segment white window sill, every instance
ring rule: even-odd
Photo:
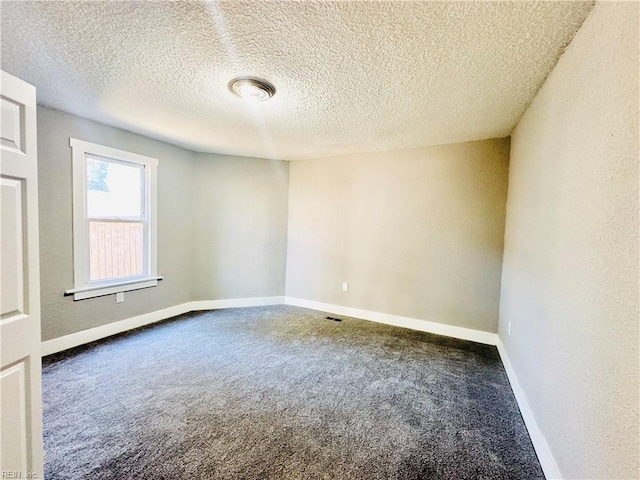
[[[86,299],[128,291],[152,287],[157,286],[157,282],[163,280],[163,276],[157,276],[155,277],[148,277],[132,280],[125,280],[104,285],[105,284],[71,289],[65,291],[65,296],[72,295],[74,296],[74,301]]]

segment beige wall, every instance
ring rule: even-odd
[[[192,296],[194,300],[225,299],[284,295],[287,233],[288,162],[206,154],[198,154],[194,165],[192,243],[194,253],[191,268]]]
[[[508,168],[509,140],[500,139],[419,149],[292,162],[290,166],[289,215],[286,292],[289,296],[493,332],[497,329]],[[342,282],[350,282],[350,292],[342,292]]]
[[[639,478],[639,405],[638,208],[639,3],[598,3],[516,128],[512,138],[507,219],[499,331],[515,371],[564,478]],[[509,321],[512,325],[511,337],[507,334]]]
[[[43,107],[38,107],[39,195],[41,270],[42,340],[51,339],[197,299],[211,300],[283,294],[286,246],[288,163],[257,159],[202,155],[152,139]],[[113,295],[74,302],[72,297],[63,297],[63,291],[73,287],[72,205],[71,152],[69,136],[157,158],[161,161],[158,173],[158,272],[166,278],[157,287],[125,293],[125,302],[117,305]]]
[[[38,107],[39,219],[40,224],[42,331],[42,339],[47,340],[189,301],[191,293],[189,267],[191,260],[190,241],[192,190],[192,152],[138,135],[54,110]],[[116,304],[114,294],[75,302],[72,297],[63,297],[64,290],[73,288],[72,203],[72,167],[69,137],[80,139],[157,158],[160,162],[158,174],[158,273],[166,277],[157,287],[129,292],[125,292],[125,303]]]

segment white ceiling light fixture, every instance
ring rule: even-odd
[[[276,91],[274,86],[268,81],[254,77],[237,77],[229,82],[229,89],[234,93],[245,100],[256,102],[266,101],[274,95]]]

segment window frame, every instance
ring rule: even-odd
[[[70,146],[72,150],[73,220],[73,242],[74,288],[65,291],[65,295],[73,295],[75,300],[79,300],[157,286],[157,282],[163,278],[157,274],[157,170],[159,163],[158,159],[113,148],[70,137]],[[144,257],[143,264],[147,268],[143,275],[91,281],[89,269],[90,260],[89,243],[89,218],[87,208],[87,179],[86,175],[87,157],[102,158],[108,161],[140,165],[144,168],[144,184],[143,207],[144,211],[143,232]]]

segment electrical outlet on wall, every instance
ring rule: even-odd
[[[510,336],[511,334],[512,326],[511,322],[508,322],[508,335]]]
[[[124,301],[124,292],[117,292],[116,295],[116,303],[123,303]]]
[[[342,285],[342,289],[344,292],[348,292],[349,290],[349,284],[348,282],[344,282]]]

